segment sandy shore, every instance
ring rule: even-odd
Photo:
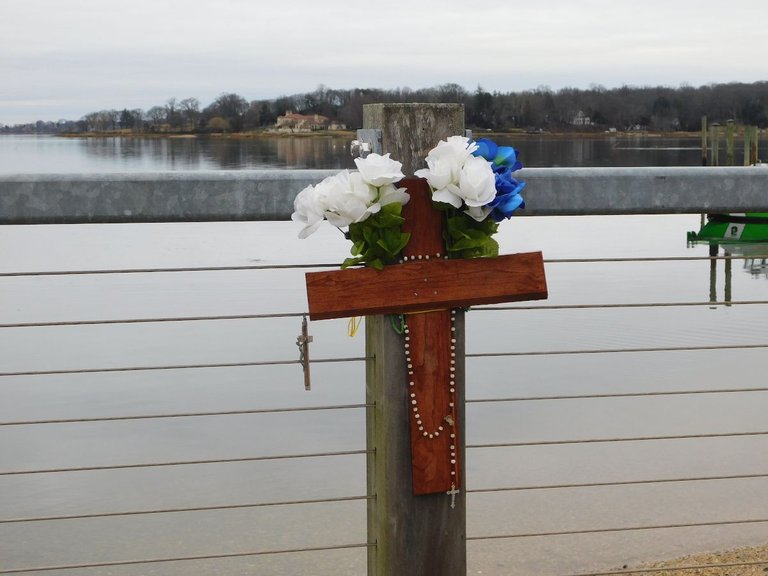
[[[698,554],[652,564],[645,564],[634,567],[627,567],[628,575],[635,570],[646,569],[665,569],[658,572],[648,572],[657,576],[768,576],[768,545],[762,546],[740,548],[722,552]],[[715,564],[730,564],[731,566],[685,569],[686,566],[703,566]],[[644,573],[634,572],[640,574]]]

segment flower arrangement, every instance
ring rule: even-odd
[[[446,212],[446,223],[444,234],[449,254],[465,257],[498,257],[499,245],[492,237],[501,221],[512,216],[518,208],[524,208],[524,201],[520,193],[526,184],[513,178],[513,173],[523,166],[517,159],[517,150],[508,146],[499,146],[489,139],[480,139],[474,142],[465,137],[455,136],[442,141],[427,154],[427,168],[417,171],[415,175],[426,179],[432,190],[432,198],[439,208]]]
[[[517,209],[525,206],[521,193],[526,184],[513,178],[513,173],[522,167],[514,147],[500,146],[487,139],[472,141],[466,137],[454,136],[442,141],[426,155],[427,168],[416,171],[415,175],[426,179],[432,191],[432,198],[437,208],[445,212],[444,238],[449,256],[466,258],[498,256],[499,246],[492,236],[497,231],[499,222],[512,216]],[[351,258],[344,259],[341,268],[362,264],[380,269],[386,264],[395,262],[410,238],[409,234],[402,232],[402,207],[411,199],[405,188],[397,188],[396,183],[405,177],[401,163],[385,155],[371,154],[364,158],[354,159],[359,172],[343,171],[301,191],[295,199],[292,219],[304,225],[298,237],[307,238],[326,220],[341,230],[347,239],[352,240]]]
[[[304,227],[299,234],[299,238],[305,238],[314,233],[324,220],[340,229],[348,227],[346,232],[342,231],[346,238],[352,241],[351,258],[346,258],[341,267],[363,264],[379,269],[383,269],[384,264],[394,262],[410,238],[409,234],[400,232],[403,221],[401,214],[403,205],[409,201],[410,197],[405,188],[398,188],[394,184],[405,177],[402,171],[402,163],[391,159],[389,154],[381,155],[373,153],[364,158],[354,159],[359,172],[343,171],[301,191],[295,199],[292,220],[302,223]]]

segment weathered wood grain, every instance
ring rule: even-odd
[[[367,364],[366,396],[368,404],[374,406],[368,410],[367,429],[368,465],[368,493],[374,496],[368,503],[368,540],[377,544],[368,550],[368,576],[438,575],[457,576],[466,574],[466,499],[463,491],[456,497],[455,508],[451,508],[451,498],[443,493],[414,496],[409,393],[402,337],[393,330],[389,317],[369,314],[366,319],[366,354],[370,359]],[[456,105],[374,105],[364,106],[364,128],[382,130],[383,152],[402,162],[404,172],[409,175],[423,166],[423,158],[439,140],[464,133],[463,107]],[[457,360],[455,377],[457,400],[457,433],[463,436],[464,384],[464,332],[463,313],[459,312],[456,319]],[[425,250],[424,254],[433,252],[417,238],[407,250]],[[409,203],[404,211],[415,227],[425,229],[424,223],[411,218],[408,211],[417,205]],[[462,442],[457,447],[462,462],[464,446]],[[407,265],[394,265],[390,269],[403,268]],[[394,297],[391,293],[387,298],[391,303]]]
[[[546,281],[541,251],[501,256],[489,259],[445,260],[440,259],[418,260],[391,266],[382,271],[369,268],[349,269],[341,271],[308,273],[306,277],[310,319],[316,320],[375,314],[405,313],[495,303],[543,299],[547,298]]]

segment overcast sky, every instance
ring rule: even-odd
[[[224,92],[235,92],[249,100],[313,91],[320,83],[332,88],[407,86],[414,89],[452,82],[472,91],[479,85],[490,91],[518,91],[545,85],[555,89],[570,86],[668,85],[768,80],[768,0],[493,0],[293,0],[286,2],[263,0],[0,0],[0,125],[38,120],[78,119],[88,112],[104,109],[143,108],[164,104],[169,98],[197,97],[204,107]]]

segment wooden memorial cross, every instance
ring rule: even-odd
[[[434,208],[426,179],[406,178],[398,185],[407,188],[411,199],[403,208],[404,223],[403,230],[412,234],[401,263],[387,266],[381,271],[370,268],[359,268],[306,274],[310,320],[317,320],[355,316],[387,314],[405,314],[403,343],[407,369],[406,394],[411,435],[412,494],[448,493],[454,497],[461,484],[462,467],[459,459],[464,439],[459,438],[457,385],[455,377],[456,359],[453,317],[456,309],[476,305],[547,298],[547,289],[541,252],[509,255],[483,259],[446,259],[442,233],[442,213]]]

